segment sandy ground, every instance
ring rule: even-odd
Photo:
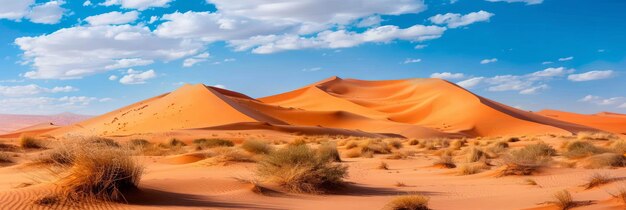
[[[433,162],[437,159],[436,152],[421,149],[404,141],[403,151],[417,151],[404,159],[394,160],[388,159],[386,154],[376,155],[372,158],[343,158],[342,164],[349,166],[349,175],[345,187],[327,194],[317,195],[289,193],[270,183],[261,183],[267,189],[261,194],[253,192],[253,185],[243,181],[256,179],[254,173],[257,163],[245,162],[237,162],[213,165],[210,159],[195,158],[192,146],[186,146],[186,154],[163,156],[137,156],[138,160],[145,165],[146,169],[140,184],[140,191],[132,193],[127,197],[127,203],[91,203],[75,208],[126,209],[381,209],[395,196],[411,193],[418,193],[430,197],[429,207],[433,209],[558,209],[554,206],[542,203],[552,200],[553,193],[565,189],[571,192],[575,201],[593,201],[591,205],[582,206],[575,209],[625,209],[626,205],[613,198],[609,193],[614,193],[620,186],[626,186],[626,168],[602,169],[583,169],[578,167],[568,168],[555,163],[531,176],[518,176],[496,177],[497,166],[474,175],[458,175],[457,169],[446,169],[433,167]],[[0,168],[0,205],[4,209],[45,209],[45,207],[34,204],[34,201],[54,191],[54,179],[48,176],[45,168],[28,164],[43,152],[37,149],[12,153],[16,162]],[[232,139],[236,142],[241,139],[258,138],[288,140],[301,137],[265,132],[228,132],[216,133],[212,136]],[[519,142],[510,143],[511,149],[542,141],[552,144],[556,148],[563,142],[573,139],[547,136],[525,137]],[[609,174],[615,181],[586,191],[582,186],[593,173]],[[388,171],[376,168],[382,160],[389,165]],[[537,185],[528,185],[525,180],[530,178],[536,181]],[[343,155],[346,151],[341,145],[339,150]],[[561,157],[555,157],[555,162],[559,162]],[[606,142],[597,141],[598,146]],[[488,141],[483,139],[470,141]],[[16,143],[14,140],[4,142]],[[309,143],[314,147],[316,143]]]

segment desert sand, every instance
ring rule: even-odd
[[[555,192],[566,190],[573,196],[573,209],[626,209],[625,201],[618,196],[621,192],[626,196],[626,136],[626,115],[607,113],[588,115],[549,110],[535,113],[521,110],[484,98],[447,81],[438,79],[418,79],[370,81],[333,77],[293,91],[257,99],[232,91],[200,84],[183,86],[176,90],[68,126],[59,126],[42,121],[0,135],[0,197],[0,205],[4,209],[229,209],[385,209],[395,197],[410,194],[418,194],[429,198],[427,206],[431,209],[561,209],[553,202]],[[71,206],[52,202],[42,204],[41,200],[63,188],[57,175],[72,172],[51,172],[49,164],[44,161],[50,154],[79,137],[103,137],[132,152],[132,158],[145,168],[136,189],[125,193],[123,201],[84,200]],[[258,153],[244,146],[251,141],[263,142],[270,151],[282,151],[302,145],[319,152],[326,145],[335,145],[342,161],[334,163],[348,168],[340,186],[323,193],[295,192],[256,173],[261,163],[277,152]],[[532,154],[528,160],[519,160],[521,151],[538,144],[553,149],[539,160]],[[600,184],[589,187],[591,176],[604,176]],[[25,137],[30,137],[42,147],[25,145]],[[222,144],[208,146],[198,138]]]

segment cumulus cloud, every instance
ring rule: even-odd
[[[0,4],[2,5],[0,8],[0,19],[6,19],[19,21],[20,20],[29,13],[30,6],[35,3],[35,0],[0,0]]]
[[[191,67],[196,64],[202,62],[206,62],[210,55],[208,54],[210,53],[202,53],[200,54],[199,54],[190,58],[185,59],[183,62],[183,67]]]
[[[29,20],[34,23],[47,24],[55,24],[59,22],[63,16],[65,9],[61,7],[66,2],[62,0],[54,0],[39,4],[36,4],[35,0],[0,0],[0,19],[7,19],[16,21],[20,21],[25,18]]]
[[[20,97],[24,96],[35,95],[43,93],[55,93],[68,92],[77,91],[78,89],[74,87],[70,86],[62,86],[50,88],[46,88],[35,84],[31,84],[29,85],[7,86],[0,86],[0,95],[8,97]]]
[[[499,60],[496,58],[493,58],[489,59],[484,59],[480,61],[480,64],[487,64],[496,62]]]
[[[80,26],[62,29],[51,34],[34,37],[24,37],[18,38],[14,41],[24,52],[23,58],[27,64],[31,64],[36,70],[24,73],[25,77],[35,79],[72,79],[116,69],[147,65],[156,60],[169,61],[189,56],[195,54],[204,48],[203,44],[187,40],[165,38],[156,36],[147,27],[126,25],[104,25],[100,26]]]
[[[66,110],[73,110],[85,107],[96,101],[103,102],[109,101],[94,97],[80,96],[64,96],[59,98],[49,97],[34,97],[10,98],[0,99],[0,112],[7,113],[21,113],[30,114],[41,113],[48,114]]]
[[[559,67],[557,68],[547,68],[541,71],[538,71],[531,74],[529,75],[536,77],[550,77],[563,76],[567,74],[573,73],[576,70],[572,69],[568,69],[564,67]]]
[[[136,9],[141,11],[149,8],[156,7],[167,7],[169,3],[173,1],[174,0],[106,0],[105,2],[101,3],[101,5],[108,6],[119,5],[123,8],[132,9]]]
[[[128,85],[137,84],[145,84],[147,80],[151,79],[156,77],[156,74],[154,70],[142,71],[144,72],[133,70],[134,69],[130,69],[125,73],[128,73],[119,80],[120,83]]]
[[[586,96],[580,99],[579,101],[584,102],[586,102],[598,105],[613,105],[621,103],[623,103],[626,99],[625,97],[616,97],[606,98],[598,96],[592,95],[586,95]]]
[[[112,75],[108,77],[109,80],[114,81],[118,79],[118,76],[114,75]]]
[[[564,67],[559,67],[557,68],[547,68],[543,70],[534,72],[529,74],[521,75],[500,75],[483,79],[484,80],[480,81],[486,83],[488,87],[487,90],[496,92],[505,91],[517,91],[521,94],[534,94],[539,92],[543,90],[549,89],[549,85],[545,84],[549,81],[555,78],[562,77],[566,75],[575,71],[574,69],[568,69]]]
[[[132,11],[124,13],[113,11],[115,12],[111,12],[93,16],[90,16],[84,19],[90,24],[93,25],[114,25],[125,24],[133,22],[138,18],[139,12],[135,11]]]
[[[469,13],[470,14],[463,15],[456,13],[438,14],[429,18],[432,23],[442,25],[446,25],[450,28],[455,28],[472,24],[472,23],[479,22],[489,21],[489,19],[495,14],[481,10],[481,11]]]
[[[375,15],[363,19],[359,21],[356,25],[358,27],[364,27],[379,26],[382,21],[381,17],[379,15]]]
[[[452,79],[461,79],[465,77],[465,75],[461,73],[453,73],[447,72],[443,72],[441,73],[434,73],[429,76],[432,78],[437,78],[449,80]]]
[[[526,3],[528,5],[532,5],[539,4],[543,3],[543,0],[487,0],[485,1],[494,2],[503,2],[512,3],[519,2]]]
[[[616,73],[612,70],[597,70],[595,71],[591,71],[579,74],[574,74],[567,76],[570,81],[578,82],[596,80],[605,79],[613,77]]]
[[[524,89],[519,92],[521,94],[525,94],[525,95],[538,93],[541,90],[548,89],[549,87],[549,86],[545,84],[541,84],[541,85],[536,86]]]
[[[574,59],[574,57],[572,56],[570,56],[568,57],[560,58],[557,60],[562,62],[563,61],[569,61]]]
[[[482,82],[485,78],[483,77],[474,77],[469,79],[461,81],[457,83],[456,84],[464,88],[468,89],[476,86]]]
[[[93,3],[89,0],[86,0],[83,4],[83,6],[87,7],[85,6],[91,6],[92,4]]]

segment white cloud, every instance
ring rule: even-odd
[[[89,22],[89,24],[94,25],[114,25],[125,24],[133,22],[138,18],[139,12],[135,11],[132,11],[124,13],[113,11],[115,12],[111,12],[92,16],[85,18],[85,21]]]
[[[489,19],[495,14],[481,10],[481,11],[469,13],[470,14],[463,15],[456,13],[438,14],[429,18],[429,20],[435,24],[446,25],[450,28],[455,28],[468,25],[477,22],[489,21]]]
[[[357,27],[364,27],[379,26],[382,21],[381,17],[379,15],[375,15],[373,16],[367,17],[363,19],[356,24]]]
[[[318,71],[323,69],[320,67],[313,67],[315,68],[302,69],[302,71],[307,72],[313,72]]]
[[[133,9],[137,9],[141,11],[149,8],[156,7],[167,7],[169,3],[174,0],[106,0],[105,2],[101,3],[101,5],[108,6],[116,5],[120,5],[122,8]]]
[[[83,4],[83,6],[87,7],[85,6],[91,6],[92,4],[93,3],[89,0],[86,0]]]
[[[620,108],[626,108],[626,103],[624,103],[619,106],[617,107]]]
[[[480,64],[487,64],[496,62],[499,60],[496,58],[493,58],[489,59],[484,59],[480,61]]]
[[[563,76],[567,74],[573,73],[576,70],[572,69],[567,69],[564,67],[559,67],[557,68],[547,68],[541,71],[538,71],[531,74],[531,76],[538,77],[550,77]]]
[[[607,51],[604,49],[599,49],[596,51],[601,53]]]
[[[43,4],[37,5],[31,8],[31,10],[27,17],[29,18],[31,22],[35,23],[48,24],[54,24],[59,23],[65,11],[65,9],[61,7],[65,2],[61,0],[56,1],[50,1]]]
[[[526,3],[528,5],[532,5],[539,4],[543,3],[543,0],[487,0],[485,1],[494,2],[505,2],[510,3],[519,2]]]
[[[220,84],[217,84],[212,86],[215,87],[222,89],[226,89],[228,88],[224,85]]]
[[[142,72],[140,71],[136,71],[132,69],[127,70],[127,74],[122,77],[119,81],[120,83],[129,85],[130,84],[145,84],[147,80],[151,79],[156,77],[156,74],[154,70],[150,70]]]
[[[408,58],[404,60],[403,64],[418,63],[422,61],[421,59]]]
[[[545,65],[546,65],[554,63],[551,61],[545,61],[540,64]]]
[[[114,75],[112,75],[108,77],[109,80],[114,81],[118,79],[118,76]]]
[[[591,95],[586,95],[586,96],[580,99],[579,101],[586,102],[598,105],[614,105],[616,104],[623,103],[626,99],[625,97],[618,97],[604,98],[599,96]]]
[[[445,72],[441,73],[434,73],[429,76],[432,78],[437,78],[449,80],[452,79],[461,79],[465,77],[465,75],[461,73],[456,73]]]
[[[57,113],[61,111],[73,110],[85,107],[95,101],[107,102],[95,97],[79,96],[64,96],[59,98],[47,97],[36,97],[14,98],[10,98],[0,99],[0,112],[7,113],[18,113],[33,114],[40,113],[44,114]]]
[[[570,56],[568,57],[560,58],[557,60],[562,62],[563,61],[569,61],[574,59],[574,57],[572,56]]]
[[[205,47],[201,43],[185,40],[164,38],[156,36],[147,27],[126,25],[105,25],[101,26],[80,26],[62,29],[51,34],[34,37],[26,37],[16,38],[15,43],[24,51],[23,58],[36,70],[24,73],[25,77],[35,79],[74,79],[118,68],[124,68],[147,65],[155,60],[169,61],[196,54]]]
[[[183,62],[183,67],[191,67],[196,64],[202,62],[206,62],[210,55],[208,54],[210,53],[202,53],[200,54],[199,54],[190,58],[185,59]]]
[[[28,14],[30,6],[35,3],[35,0],[0,0],[0,13],[0,19],[5,19],[14,20],[18,21]]]
[[[159,21],[159,17],[157,16],[151,16],[148,22],[148,24],[151,24],[157,21],[158,19]]]
[[[519,93],[522,94],[526,94],[524,95],[530,94],[534,94],[541,90],[544,90],[549,88],[549,86],[545,84],[541,84],[541,85],[536,86],[521,90]]]
[[[31,85],[13,86],[0,86],[0,95],[8,97],[18,97],[31,95],[35,95],[43,93],[53,93],[68,92],[77,91],[78,89],[71,86],[62,86],[50,88],[45,88],[35,84],[29,84]]]
[[[456,84],[462,87],[467,89],[470,88],[474,87],[481,83],[485,78],[483,77],[474,77],[469,79],[461,81],[457,83]]]
[[[422,44],[418,44],[420,45],[417,45],[413,48],[416,49],[423,49],[429,45]]]
[[[612,70],[603,70],[599,71],[597,70],[595,71],[591,71],[579,74],[573,74],[568,76],[568,79],[571,81],[579,82],[583,81],[587,81],[605,79],[613,77],[616,73]]]
[[[444,27],[417,25],[402,29],[396,26],[391,25],[387,25],[369,29],[362,33],[350,32],[345,30],[333,31],[324,31],[319,33],[313,37],[301,37],[297,35],[279,35],[257,36],[244,40],[234,40],[229,42],[237,51],[241,51],[251,49],[253,53],[262,54],[266,54],[289,50],[307,49],[314,48],[330,48],[332,49],[353,47],[361,44],[370,42],[377,43],[383,43],[395,40],[422,41],[439,38],[446,29]]]

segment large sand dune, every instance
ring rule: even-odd
[[[600,113],[587,115],[561,111],[553,110],[544,110],[537,113],[539,114],[556,119],[567,122],[574,123],[591,127],[611,132],[622,134],[626,134],[626,115],[614,113],[602,112]]]

